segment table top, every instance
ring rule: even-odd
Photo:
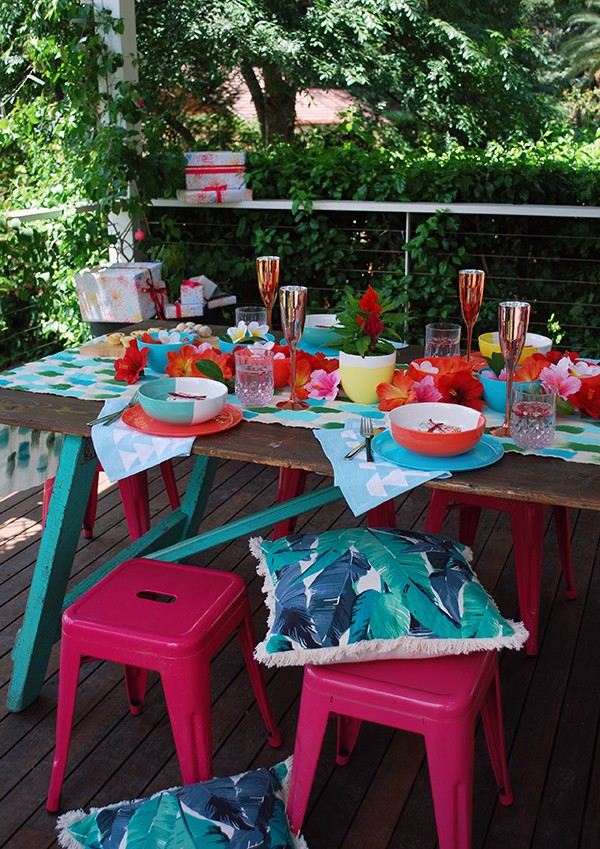
[[[510,452],[499,462],[486,468],[453,474],[450,479],[433,481],[425,485],[451,491],[578,508],[600,510],[600,465],[569,462],[556,458],[525,456]],[[242,421],[238,426],[226,432],[197,438],[192,452],[224,459],[231,459],[273,466],[297,468],[330,476],[333,469],[310,429],[292,428],[279,425]],[[86,423],[97,416],[102,406],[100,402],[8,389],[0,389],[0,423],[79,436],[90,437],[91,428]],[[407,362],[421,354],[419,349],[409,347],[405,350]]]

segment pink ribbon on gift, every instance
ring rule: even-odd
[[[242,173],[246,170],[244,165],[223,165],[221,166],[186,166],[185,171],[186,174],[208,174],[231,173]]]
[[[182,286],[186,286],[190,288],[203,287],[202,283],[198,281],[194,281],[190,279],[187,279],[182,281]]]
[[[155,284],[153,280],[149,269],[145,269],[148,286],[139,290],[143,292],[148,292],[155,306],[158,319],[164,319],[164,304],[166,303],[168,296],[168,290],[164,285],[164,281],[158,281],[162,286]]]

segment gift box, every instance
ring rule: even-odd
[[[190,278],[183,281],[180,288],[180,303],[185,304],[199,303],[202,304],[216,291],[217,285],[206,276],[203,275]]]
[[[202,316],[204,311],[204,304],[190,303],[186,304],[179,302],[169,303],[165,304],[164,314],[166,319],[183,318],[190,318]]]
[[[212,189],[201,190],[197,191],[187,191],[183,192],[183,198],[186,203],[195,204],[229,203],[252,200],[252,191],[248,189],[228,189],[224,186],[217,186]]]
[[[220,188],[225,189],[245,189],[245,152],[222,151],[220,152],[198,152],[185,154],[186,162],[185,171],[186,189],[191,191]]]
[[[110,322],[135,323],[155,316],[162,317],[167,299],[167,290],[161,278],[162,262],[135,263],[133,262],[102,265],[81,271],[75,275],[75,284],[83,320],[89,322]]]

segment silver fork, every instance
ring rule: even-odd
[[[98,424],[102,424],[107,426],[121,417],[122,413],[127,409],[138,403],[139,397],[139,393],[136,391],[125,406],[121,409],[113,413],[102,416],[87,423],[88,426],[92,426]]]
[[[371,441],[374,435],[374,429],[372,419],[368,417],[361,417],[360,426],[360,434],[365,439],[366,447],[366,456],[367,462],[374,462],[371,445]]]

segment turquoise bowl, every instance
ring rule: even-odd
[[[506,407],[506,382],[487,376],[492,373],[489,369],[483,369],[478,376],[483,386],[483,396],[485,401],[490,408],[495,411],[504,414]],[[529,389],[535,388],[539,385],[539,381],[526,382],[518,384]]]
[[[227,353],[232,354],[235,347],[237,347],[241,344],[238,342],[234,343],[225,341],[221,338],[219,338],[218,343],[219,343],[219,347],[222,353]],[[264,338],[267,341],[275,341],[275,337],[273,334],[267,333]],[[246,344],[253,344],[251,343],[243,343]]]
[[[144,344],[140,337],[135,338],[139,349],[146,347],[148,350],[148,356],[147,365],[150,370],[158,374],[166,374],[166,368],[168,364],[168,352],[176,352],[186,345],[191,344],[195,344],[196,340],[194,335],[182,333],[180,341],[176,343],[158,344]],[[148,334],[154,339],[158,339],[158,332],[152,332]]]
[[[220,413],[226,403],[227,387],[222,383],[204,378],[187,377],[175,378],[165,377],[143,383],[139,386],[139,403],[146,414],[152,418],[165,423],[180,425],[194,425],[210,420]],[[205,396],[198,399],[174,398],[170,393],[174,392],[186,395]]]

